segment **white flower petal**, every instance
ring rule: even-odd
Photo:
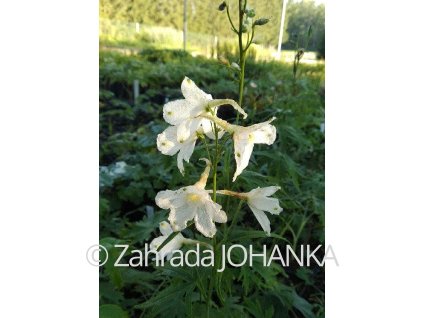
[[[211,216],[208,212],[206,207],[204,205],[199,207],[196,214],[194,219],[197,230],[205,236],[210,238],[214,236],[216,232],[216,228]]]
[[[153,250],[157,250],[166,239],[168,237],[164,236],[160,236],[158,237],[153,239],[150,244],[150,249]]]
[[[194,150],[196,141],[197,139],[197,135],[195,131],[184,141],[182,143],[177,140],[177,132],[178,126],[170,126],[162,133],[158,135],[157,140],[157,147],[160,152],[166,155],[174,155],[178,153],[177,159],[179,171],[183,174],[184,172],[183,160],[188,162]],[[189,120],[190,123],[188,123],[190,127],[189,129],[195,129],[192,127],[198,127],[200,120]]]
[[[248,166],[249,161],[255,143],[262,143],[271,144],[275,141],[276,135],[276,128],[270,124],[275,118],[275,117],[265,122],[253,125],[247,127],[237,126],[233,125],[234,129],[233,140],[234,140],[235,158],[237,164],[237,168],[233,178],[234,182],[239,174],[240,175],[244,169]]]
[[[188,119],[180,123],[177,127],[176,133],[177,137],[177,141],[180,143],[184,143],[185,141],[190,140],[197,137],[197,131],[200,127],[200,126],[202,119],[200,118],[196,118],[194,119]]]
[[[249,195],[252,196],[260,195],[261,196],[270,196],[277,192],[277,191],[281,189],[279,186],[269,186],[267,187],[261,188],[259,187],[248,192]]]
[[[157,252],[157,257],[159,260],[164,259],[168,256],[172,254],[174,250],[173,247],[174,244],[171,244],[171,242],[168,242],[161,250]],[[150,250],[157,251],[160,246],[164,243],[168,236],[160,236],[156,238],[151,241],[150,246]]]
[[[173,233],[173,231],[169,223],[165,221],[162,221],[160,224],[159,228],[162,235],[167,236],[168,236]]]
[[[185,239],[182,235],[182,234],[179,233],[170,241],[159,251],[157,256],[159,259],[163,259],[167,257],[168,260],[172,255],[174,251],[179,250],[182,246]],[[169,236],[170,235],[163,235],[165,236],[160,236],[152,240],[150,244],[150,250],[157,251],[157,250],[165,241]]]
[[[178,154],[177,159],[177,165],[181,173],[184,174],[184,170],[183,161],[184,160],[189,163],[189,160],[194,150],[197,137],[194,137],[196,138],[192,140],[188,140],[183,143]]]
[[[249,206],[253,206],[257,209],[264,211],[270,212],[272,214],[278,214],[283,210],[279,205],[279,200],[275,198],[261,197],[254,197],[250,199],[249,200]]]
[[[236,179],[248,165],[251,155],[253,150],[254,144],[245,134],[237,135],[235,132],[234,137],[234,146],[235,158],[237,166],[233,179],[234,182]]]
[[[254,143],[259,144],[265,144],[269,145],[273,144],[276,138],[276,127],[270,124],[268,124],[258,129],[252,133],[254,137]]]
[[[250,207],[256,218],[260,224],[262,228],[267,234],[268,235],[270,235],[270,222],[268,218],[264,212],[255,208],[251,206]]]
[[[179,208],[171,208],[168,219],[169,220],[173,230],[176,231],[180,231],[186,228],[187,226],[187,222],[193,219],[197,211],[197,206],[193,205],[186,204]]]
[[[177,100],[166,103],[163,108],[163,117],[165,121],[172,125],[177,125],[181,123],[183,121],[189,118],[193,107],[188,101],[184,100]]]
[[[161,207],[170,209],[168,220],[169,220],[173,231],[180,231],[186,228],[188,221],[194,219],[197,229],[204,235],[208,237],[213,237],[217,231],[214,222],[224,223],[227,222],[227,216],[220,205],[212,201],[212,200],[208,191],[204,189],[202,179],[207,177],[210,167],[210,162],[207,162],[208,164],[199,181],[194,185],[185,187],[175,191],[168,190],[159,192],[156,197],[156,203]]]
[[[162,248],[167,248],[172,251],[172,252],[181,248],[185,240],[185,239],[181,233],[179,233],[169,242]]]
[[[166,190],[158,192],[155,198],[156,205],[163,209],[168,209],[170,208],[172,204],[171,201],[175,199],[177,196],[177,191]]]
[[[179,207],[183,205],[184,201],[181,197],[181,190],[174,191],[168,190],[163,190],[165,191],[160,191],[156,196],[155,201],[158,206],[163,209],[168,209],[172,207]]]
[[[283,209],[279,205],[279,200],[275,198],[268,198],[281,188],[277,186],[270,186],[262,188],[259,187],[252,190],[246,194],[249,204],[260,210],[267,211],[273,214],[279,214]]]
[[[215,136],[213,122],[207,119],[202,119],[201,123],[201,132],[207,136],[209,138],[214,140],[215,138]],[[225,131],[221,129],[221,128],[217,126],[218,132],[218,139],[221,139],[222,137],[225,133]]]
[[[209,214],[210,215],[211,215],[214,222],[222,223],[226,223],[227,221],[227,216],[225,212],[226,211],[221,210],[222,207],[220,205],[216,203],[211,200],[209,204],[206,205],[206,208]]]
[[[166,155],[168,155],[172,156],[177,153],[180,149],[180,144],[177,140],[177,129],[175,126],[171,126],[167,128],[167,129],[157,136],[157,147],[160,152]]]
[[[237,126],[235,129],[239,132],[249,133],[253,133],[267,126],[276,119],[276,117],[272,117],[271,119],[264,122],[255,124],[250,126],[245,127],[241,126]]]
[[[181,89],[182,93],[185,98],[192,106],[197,107],[201,106],[211,100],[212,100],[212,96],[199,89],[193,81],[187,77],[185,77],[181,85]]]

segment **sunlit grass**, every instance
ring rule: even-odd
[[[183,49],[183,32],[179,30],[169,27],[138,25],[128,22],[119,22],[102,19],[100,19],[100,28],[99,32],[100,44],[101,49],[118,49],[123,52],[137,51],[144,48],[165,49]],[[235,55],[238,43],[236,39],[216,38],[210,35],[188,32],[187,41],[187,50],[194,56],[218,57],[216,56],[221,55],[222,49]],[[253,44],[252,49],[252,54],[257,61],[265,61],[276,60],[277,52],[275,48],[257,44]],[[324,62],[318,60],[316,52],[306,52],[300,62],[307,64],[319,64]],[[282,52],[280,61],[289,63],[294,61],[295,51],[282,49]]]

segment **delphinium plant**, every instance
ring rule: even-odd
[[[258,223],[268,236],[271,232],[270,221],[268,215],[278,215],[282,210],[277,199],[272,196],[281,188],[273,184],[248,190],[248,192],[237,192],[232,187],[248,165],[255,144],[272,145],[276,138],[276,128],[272,124],[276,117],[270,118],[266,121],[249,125],[242,125],[240,115],[244,121],[248,115],[243,106],[244,82],[247,52],[253,42],[256,29],[270,21],[266,18],[255,18],[255,10],[249,7],[246,0],[238,0],[238,25],[232,17],[229,2],[224,2],[217,8],[221,11],[225,11],[232,31],[237,35],[239,59],[231,64],[231,69],[236,72],[238,84],[238,101],[230,99],[213,99],[211,95],[203,91],[188,77],[183,78],[181,89],[184,99],[167,102],[163,109],[163,118],[170,126],[157,136],[157,148],[163,154],[177,157],[177,166],[181,174],[185,175],[184,162],[189,162],[196,145],[203,143],[208,158],[202,158],[206,166],[198,181],[192,185],[187,185],[175,190],[165,190],[158,193],[155,200],[158,207],[169,211],[168,222],[160,222],[161,236],[154,239],[149,247],[158,252],[158,257],[170,259],[173,253],[184,245],[195,244],[203,244],[205,249],[212,249],[217,261],[222,257],[219,247],[226,244],[230,233],[238,219],[239,213],[245,203],[254,215]],[[200,294],[207,306],[207,316],[209,316],[216,288],[222,278],[215,265],[208,279],[208,286],[200,287]],[[231,123],[218,116],[218,108],[225,105],[231,105],[237,113],[235,122]],[[180,231],[193,227],[207,239],[199,241],[185,238]],[[218,178],[225,179],[233,171],[231,182],[220,182],[227,187],[218,190]],[[219,198],[218,195],[234,197],[240,201],[237,207],[233,209],[232,201]],[[231,151],[234,160],[228,160]],[[234,168],[231,162],[235,162]]]

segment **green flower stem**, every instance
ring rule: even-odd
[[[241,105],[242,105],[243,99],[244,83],[245,71],[245,52],[242,51],[242,47],[239,48],[241,48],[240,59],[240,67],[241,69],[239,73],[239,97],[238,104]],[[238,124],[239,120],[239,113],[237,113],[236,120],[236,124]],[[242,38],[242,34],[241,33],[240,38]]]
[[[243,45],[243,35],[242,31],[243,27],[243,18],[247,3],[247,1],[239,0],[239,6],[238,10],[239,16],[239,27],[237,30],[230,16],[228,5],[226,8],[226,12],[233,31],[238,34],[239,56],[239,64],[240,68],[239,75],[239,84],[238,91],[239,97],[238,104],[241,109],[242,107],[244,87],[245,70],[246,54],[248,49],[252,42],[254,35],[254,27],[252,31],[251,38],[248,38],[245,49]],[[217,188],[217,169],[218,161],[221,159],[219,151],[218,131],[216,126],[219,126],[225,130],[230,134],[233,134],[235,126],[217,117],[217,113],[212,115],[206,114],[202,116],[213,121],[214,132],[215,136],[215,154],[213,162],[213,201],[216,202]],[[236,223],[238,216],[242,206],[243,200],[241,200],[228,228],[225,228],[223,239],[217,244],[215,235],[213,238],[213,251],[216,256],[216,251],[218,250],[217,246],[222,244],[227,240],[228,234],[232,228]],[[213,268],[210,279],[207,297],[207,317],[210,317],[211,302],[215,278],[216,276],[216,268]],[[236,121],[237,125],[239,121],[239,112],[237,112]],[[225,173],[227,167],[224,167]]]
[[[217,164],[219,160],[219,152],[218,131],[216,123],[213,123],[213,127],[215,138],[215,156],[213,162],[213,201],[216,202],[217,186]],[[211,300],[213,291],[213,287],[214,283],[215,275],[216,270],[214,265],[212,271],[209,283],[207,303],[207,317],[210,317]],[[213,254],[216,255],[217,248],[216,239],[216,234],[213,238]],[[212,117],[216,117],[218,116],[214,116]]]
[[[245,53],[243,46],[243,35],[242,31],[243,21],[244,10],[246,5],[246,0],[244,7],[242,4],[242,0],[239,0],[239,23],[238,34],[239,56],[239,65],[241,69],[239,73],[239,89],[238,91],[239,95],[239,99],[238,103],[242,108],[243,94],[244,87],[245,67]],[[239,113],[237,113],[236,120],[236,124],[238,124],[239,120]]]
[[[238,34],[238,30],[236,29],[230,16],[229,8],[229,4],[228,6],[227,4],[226,9],[227,16],[231,25],[232,28],[232,32],[233,31]]]
[[[197,282],[200,292],[200,302],[202,299],[206,299],[206,293],[204,287],[202,283],[201,278],[196,280],[198,283]],[[194,269],[195,268],[197,278],[200,277],[198,270],[198,269],[195,265]],[[141,315],[140,317],[142,317]]]
[[[242,6],[242,0],[239,0],[239,29],[238,34],[239,56],[239,64],[240,68],[239,75],[239,88],[238,92],[239,94],[239,98],[238,105],[242,108],[244,89],[245,73],[245,69],[246,57],[247,51],[251,44],[253,40],[254,36],[254,25],[252,28],[251,38],[247,39],[247,42],[244,48],[243,43],[243,35],[242,31],[243,19],[247,4],[247,0],[245,0]],[[236,124],[238,124],[239,118],[239,114],[237,114],[236,120]]]
[[[213,201],[216,202],[216,198],[217,180],[217,165],[220,158],[219,157],[219,147],[218,138],[218,128],[216,124],[217,123],[213,123],[214,132],[215,140],[215,156],[213,164],[214,164],[213,171]],[[215,117],[217,117],[217,114],[215,114]]]
[[[209,161],[212,162],[212,160],[208,144],[207,140],[204,138],[202,139],[205,145],[206,150],[207,152]]]
[[[252,43],[254,36],[254,31],[255,29],[253,25],[252,30],[251,38],[247,42],[246,48],[245,46],[244,52],[246,53],[248,49]]]
[[[217,193],[220,194],[224,195],[229,196],[235,197],[242,200],[245,200],[249,197],[244,193],[243,193],[227,190],[218,190]]]
[[[213,291],[215,275],[216,271],[215,264],[213,264],[213,266],[210,278],[208,291],[207,306],[207,318],[211,317],[210,316],[210,312],[212,295]],[[212,240],[213,242],[213,254],[216,255],[217,248],[216,241],[216,235],[215,235]]]

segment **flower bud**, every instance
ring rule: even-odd
[[[299,48],[296,54],[296,57],[298,60],[302,58],[304,54],[304,50],[300,48],[300,50]]]
[[[219,5],[218,10],[220,11],[224,11],[226,9],[227,5],[225,1],[224,1]]]
[[[251,18],[255,16],[255,11],[254,9],[250,9],[246,11],[247,18],[248,17],[250,17]]]
[[[240,71],[241,71],[241,69],[239,65],[237,63],[233,62],[232,61],[231,66],[232,68],[237,70]]]
[[[269,20],[268,18],[261,18],[257,20],[255,20],[253,25],[255,26],[256,25],[261,26],[266,24],[270,21]]]

